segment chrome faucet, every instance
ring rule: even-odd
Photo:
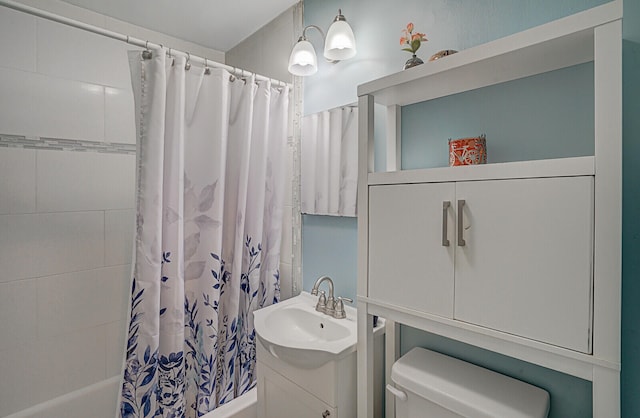
[[[333,316],[335,312],[334,286],[331,278],[327,276],[322,276],[317,279],[311,291],[311,295],[317,296],[320,285],[325,281],[328,281],[329,291],[328,298],[324,299],[324,291],[321,295],[316,306],[316,310]]]
[[[311,295],[317,296],[320,293],[316,307],[316,311],[318,311],[326,314],[332,316],[337,319],[341,319],[346,318],[346,312],[344,308],[344,301],[353,302],[352,299],[342,297],[334,298],[334,287],[332,279],[327,276],[322,276],[317,279],[311,291]],[[329,289],[329,294],[327,298],[325,291],[319,291],[319,287],[325,280],[328,281]]]

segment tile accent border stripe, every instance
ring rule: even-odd
[[[136,144],[117,143],[101,142],[82,140],[42,137],[36,137],[16,135],[0,134],[0,148],[17,148],[32,149],[53,150],[66,151],[89,152],[136,155]]]

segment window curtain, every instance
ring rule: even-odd
[[[279,265],[283,208],[287,128],[288,88],[276,89],[267,81],[235,79],[222,69],[211,69],[207,75],[204,68],[194,66],[187,70],[184,58],[167,59],[165,51],[153,52],[151,59],[143,59],[141,52],[130,52],[130,64],[135,101],[138,142],[137,165],[137,211],[134,265],[127,347],[120,396],[119,416],[125,417],[198,417],[244,393],[255,384],[255,334],[252,311],[279,301]]]
[[[301,209],[303,213],[321,215],[356,216],[357,178],[357,108],[351,107],[343,107],[305,116],[302,121],[301,152]]]

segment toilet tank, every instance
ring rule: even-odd
[[[388,389],[396,396],[396,418],[455,418],[459,417],[480,418],[542,418],[548,416],[550,401],[549,393],[540,388],[512,378],[454,358],[422,348],[415,347],[393,364],[391,377],[396,386]]]

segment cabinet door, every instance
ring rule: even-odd
[[[464,182],[456,184],[456,198],[465,200],[463,212],[463,237],[466,245],[456,247],[455,288],[455,319],[586,353],[591,353],[590,327],[591,323],[593,246],[593,176],[579,177]]]
[[[313,395],[275,371],[266,366],[260,364],[258,376],[258,418],[300,418],[304,417],[313,418],[340,418],[337,409],[328,405]]]
[[[453,267],[455,227],[453,205],[454,192],[455,188],[453,183],[434,183],[430,184],[384,185],[370,187],[369,202],[369,297],[393,304],[450,318],[453,314]],[[447,238],[450,242],[450,246],[443,246],[443,221],[447,226]],[[451,202],[451,206],[443,213],[443,202]]]

